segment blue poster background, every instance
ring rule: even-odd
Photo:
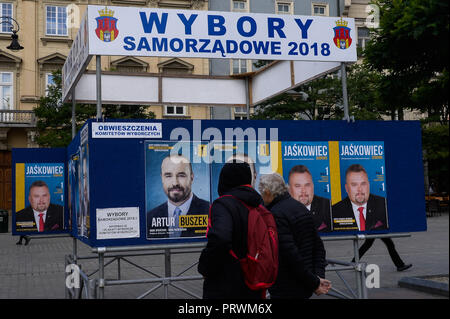
[[[347,194],[345,190],[345,173],[348,167],[354,164],[359,164],[363,166],[367,172],[370,185],[370,193],[387,198],[386,170],[384,148],[384,142],[380,141],[372,142],[374,141],[344,141],[339,143],[339,152],[341,180],[341,188],[342,198],[346,198]],[[376,156],[372,151],[376,150]],[[364,149],[369,152],[364,153]],[[378,153],[381,151],[382,149],[382,153]]]
[[[209,175],[209,168],[207,163],[205,163],[198,152],[201,142],[177,142],[147,141],[145,144],[145,169],[146,185],[145,189],[146,199],[146,213],[154,208],[167,201],[167,197],[163,189],[160,172],[161,172],[161,164],[164,158],[169,155],[171,151],[170,147],[177,145],[182,147],[176,152],[186,157],[191,161],[194,176],[194,180],[192,186],[192,192],[197,196],[202,199],[209,201],[210,197],[210,193],[209,188],[210,184]],[[153,145],[162,149],[148,149]]]
[[[211,201],[212,202],[219,197],[217,190],[221,170],[225,163],[233,159],[233,156],[240,156],[239,158],[247,157],[251,159],[250,161],[254,164],[256,175],[254,188],[258,191],[259,180],[261,175],[272,173],[271,160],[271,154],[270,143],[254,141],[233,141],[235,142],[214,143],[210,143],[210,147],[211,191],[212,196]]]
[[[42,180],[48,185],[50,193],[50,203],[64,206],[64,180],[65,176],[64,167],[64,163],[25,163],[25,206],[29,206],[28,198],[29,194],[29,188],[32,183],[38,180]],[[43,168],[51,170],[53,168],[63,173],[59,174],[48,173],[42,174],[34,174],[28,172],[45,169]]]
[[[314,193],[319,196],[331,199],[330,178],[328,142],[281,142],[283,177],[286,183],[289,183],[289,173],[292,168],[297,165],[303,165],[307,167],[311,173],[314,185]],[[316,153],[319,148],[323,153]]]

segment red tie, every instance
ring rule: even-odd
[[[365,231],[365,218],[363,213],[364,209],[364,207],[359,207],[358,209],[360,214],[359,215],[360,225],[360,229],[361,231]]]
[[[39,232],[43,232],[44,230],[44,224],[43,215],[45,214],[41,213],[39,215],[40,220],[39,218]]]

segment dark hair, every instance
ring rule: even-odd
[[[348,175],[348,174],[353,172],[356,173],[363,172],[367,175],[368,175],[366,171],[362,165],[358,164],[351,164],[347,169],[345,175],[346,180]]]
[[[35,181],[30,185],[29,190],[30,192],[33,187],[47,187],[47,189],[49,188],[47,184],[43,181],[42,180],[38,180],[36,181]]]
[[[292,174],[297,173],[308,173],[311,177],[312,175],[308,168],[304,165],[297,165],[293,167],[292,167],[289,173],[288,180],[289,180]]]
[[[252,180],[252,176],[250,167],[248,163],[244,162],[238,163],[225,163],[220,172],[218,186],[218,191],[219,197],[236,187],[247,185],[251,184]]]
[[[228,160],[227,163],[240,163],[244,162],[249,164],[249,165],[253,170],[255,175],[256,173],[256,169],[254,160],[246,153],[245,152],[243,153],[234,153],[229,157],[232,158]],[[243,161],[235,157],[241,156],[249,160],[247,161]]]

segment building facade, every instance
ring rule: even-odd
[[[209,11],[216,11],[241,12],[264,13],[268,14],[272,13],[281,14],[304,15],[338,16],[339,0],[209,0]],[[256,70],[254,63],[258,61],[235,59],[210,59],[210,69],[211,75],[220,75],[229,74],[231,75],[241,73],[251,72]],[[247,119],[247,110],[241,107],[237,108],[223,107],[213,107],[211,110],[211,117],[215,119]]]
[[[36,129],[36,121],[33,110],[38,105],[40,97],[45,95],[47,86],[52,84],[52,72],[62,67],[78,31],[81,17],[84,15],[87,5],[151,7],[208,10],[208,0],[0,0],[0,16],[4,22],[9,16],[17,21],[20,29],[17,33],[20,45],[25,49],[18,51],[12,51],[7,48],[11,42],[11,25],[7,23],[0,24],[0,209],[11,209],[11,148],[39,147],[35,144]],[[102,71],[133,73],[140,72],[159,73],[157,72],[205,75],[209,74],[209,62],[205,59],[163,58],[155,58],[123,56],[102,56]],[[210,108],[205,106],[166,106],[152,106],[148,109],[156,114],[156,118],[178,118],[201,119],[210,118]],[[95,58],[87,68],[95,70]]]

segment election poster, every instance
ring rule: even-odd
[[[16,211],[15,222],[15,232],[32,232],[40,233],[64,230],[64,163],[16,163],[16,200],[15,207]]]
[[[328,232],[332,231],[331,215],[331,202],[330,169],[328,142],[281,142],[282,165],[283,177],[289,187],[289,191],[292,197],[305,205],[312,215],[317,231],[322,232]]]
[[[249,164],[252,174],[252,178],[251,185],[258,191],[259,180],[261,175],[273,173],[271,157],[271,147],[269,142],[265,141],[236,141],[232,142],[213,142],[209,144],[210,148],[209,152],[211,169],[211,186],[212,202],[220,196],[217,191],[219,182],[220,172],[224,164],[235,161],[238,162],[245,162]]]
[[[205,237],[207,228],[210,199],[210,171],[206,156],[206,143],[199,142],[145,141],[145,189],[146,211],[146,238],[150,240],[163,238],[168,239]]]
[[[89,155],[88,132],[88,126],[86,125],[81,132],[81,143],[79,149],[79,158],[77,162],[78,184],[78,198],[77,196],[78,203],[77,208],[78,208],[76,216],[77,216],[78,235],[84,237],[89,237],[90,231],[90,218],[89,177]]]
[[[339,146],[335,148],[338,153],[338,161],[336,167],[339,167],[340,180],[332,186],[336,188],[333,194],[333,204],[332,208],[333,228],[337,231],[344,231],[348,230],[365,231],[385,230],[389,228],[386,198],[387,198],[386,187],[384,142],[380,141],[342,141],[338,142],[332,142]]]

